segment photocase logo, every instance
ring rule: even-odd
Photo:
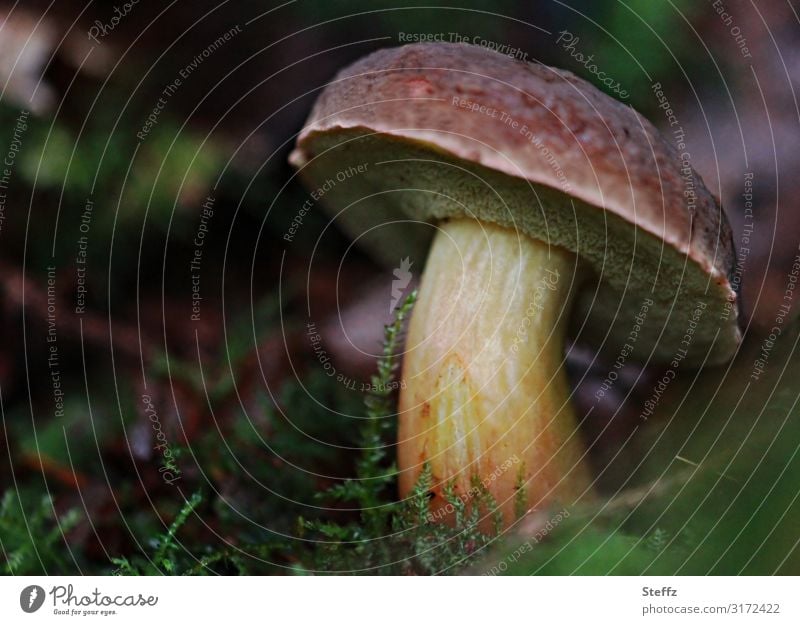
[[[412,274],[409,270],[413,263],[407,257],[400,260],[400,265],[392,271],[396,279],[392,281],[392,296],[389,308],[391,314],[399,303],[404,291],[408,286],[412,278]]]
[[[20,594],[20,606],[23,611],[27,613],[32,613],[37,611],[43,605],[45,598],[45,591],[41,586],[35,585],[30,585],[23,589]]]

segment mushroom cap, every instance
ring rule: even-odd
[[[303,178],[334,214],[344,230],[396,264],[401,256],[418,255],[427,242],[415,223],[467,216],[517,229],[520,233],[573,251],[593,269],[594,287],[584,285],[577,299],[579,327],[608,329],[602,345],[611,355],[627,344],[626,356],[689,364],[717,364],[729,360],[740,341],[737,295],[729,281],[734,262],[732,235],[724,213],[691,166],[689,154],[680,154],[646,118],[569,72],[519,60],[470,44],[426,43],[378,50],[341,71],[322,91],[289,159]]]

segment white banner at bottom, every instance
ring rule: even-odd
[[[800,623],[798,578],[784,577],[449,577],[433,578],[411,577],[83,577],[0,577],[0,623],[149,623],[186,622],[186,618],[200,618],[202,623],[265,623],[432,624],[509,622],[530,623],[582,618],[611,623],[657,622],[708,623]]]

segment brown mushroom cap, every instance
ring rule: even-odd
[[[402,245],[406,255],[419,242],[397,230],[374,228],[384,223],[409,219],[429,222],[467,215],[504,226],[568,249],[587,261],[603,286],[584,289],[577,302],[592,327],[608,328],[612,353],[636,331],[633,350],[639,357],[671,361],[683,346],[686,364],[719,363],[729,359],[740,341],[737,296],[729,280],[734,260],[731,231],[723,212],[694,170],[643,116],[570,73],[538,64],[527,63],[469,44],[424,43],[377,51],[343,70],[322,92],[290,158],[310,187],[319,187],[349,168],[362,167],[324,199],[335,205],[341,225],[353,236],[382,232],[394,240],[373,236],[371,242],[379,252]],[[645,324],[639,324],[643,303],[650,299]]]

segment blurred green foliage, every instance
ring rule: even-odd
[[[5,575],[28,575],[69,574],[75,571],[76,555],[68,549],[65,537],[82,519],[76,508],[61,514],[56,513],[52,498],[28,486],[23,490],[17,491],[9,490],[5,492],[0,503],[0,552],[3,556],[0,569]]]
[[[637,574],[734,575],[796,574],[800,569],[798,484],[800,480],[800,414],[796,381],[800,375],[800,361],[796,353],[800,329],[796,325],[786,329],[770,353],[767,371],[757,382],[750,377],[766,337],[752,336],[729,366],[680,377],[655,416],[642,427],[633,447],[625,450],[625,459],[607,469],[618,474],[619,497],[595,506],[583,506],[542,541],[520,556],[510,558],[530,537],[521,537],[487,564],[488,571],[502,562],[505,574]],[[631,493],[640,493],[642,500],[630,501]]]

